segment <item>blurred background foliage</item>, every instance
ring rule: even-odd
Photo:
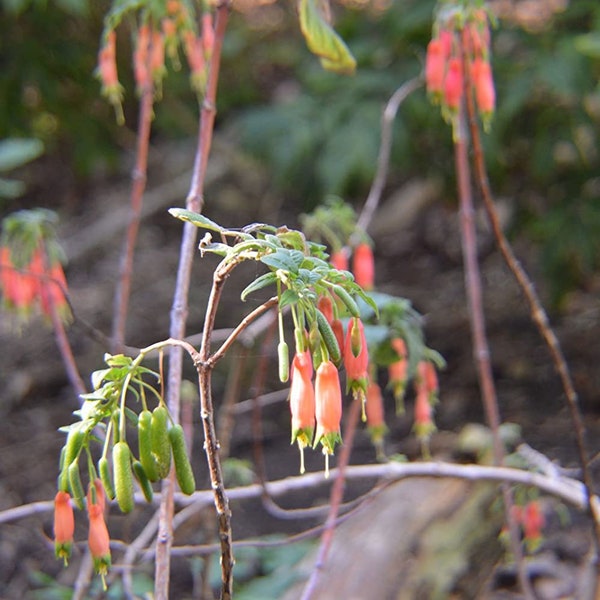
[[[235,137],[243,149],[265,164],[279,193],[300,212],[313,209],[326,195],[337,194],[356,204],[364,201],[375,170],[382,107],[398,86],[421,72],[435,5],[434,0],[350,0],[332,5],[337,29],[359,61],[356,76],[346,77],[324,72],[306,48],[298,29],[293,3],[281,2],[259,5],[251,0],[238,0],[225,41],[217,127]],[[551,0],[493,0],[493,8],[501,17],[493,35],[493,60],[499,105],[490,134],[485,136],[486,159],[494,192],[514,204],[517,216],[512,233],[526,234],[538,244],[543,269],[548,278],[553,300],[557,305],[570,289],[590,285],[600,264],[600,161],[599,150],[600,98],[600,4],[595,0]],[[118,168],[124,151],[132,152],[136,120],[136,102],[130,64],[130,33],[125,26],[119,29],[118,54],[120,79],[126,88],[125,110],[127,126],[117,127],[111,107],[101,99],[94,72],[103,16],[110,4],[104,0],[0,0],[0,138],[35,138],[43,141],[49,172],[48,186],[86,186],[96,173]],[[441,176],[447,184],[444,196],[450,203],[455,194],[450,130],[420,90],[404,104],[396,121],[389,190],[414,177]],[[197,104],[183,71],[168,73],[162,102],[156,107],[155,139],[195,136]],[[1,210],[16,208],[15,201],[0,200]]]

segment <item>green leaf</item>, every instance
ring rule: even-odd
[[[133,12],[144,6],[146,4],[146,0],[116,0],[105,18],[105,31],[109,31],[115,29],[121,22],[128,12]]]
[[[180,208],[171,208],[168,212],[174,217],[186,222],[189,222],[197,227],[207,229],[218,233],[222,233],[226,230],[217,224],[203,215],[195,212]]]
[[[244,302],[249,294],[268,286],[274,284],[277,280],[277,274],[273,272],[269,272],[259,277],[252,282],[242,291],[241,296],[241,300]]]
[[[321,63],[324,69],[343,74],[354,74],[356,67],[356,61],[346,45],[325,19],[323,14],[316,5],[315,0],[299,0],[299,12],[300,26],[308,47],[312,52],[321,58]]]
[[[579,35],[574,38],[574,48],[582,54],[596,59],[600,58],[600,32],[593,32]]]
[[[281,295],[280,299],[279,304],[280,309],[282,309],[286,306],[296,304],[299,300],[299,296],[294,290],[286,289]]]
[[[19,167],[41,155],[44,149],[42,142],[36,139],[26,138],[11,138],[0,141],[0,171],[7,171]]]
[[[0,198],[13,199],[17,198],[23,194],[25,190],[25,186],[23,182],[4,178],[0,178]]]
[[[297,274],[300,265],[304,259],[304,256],[302,252],[294,250],[288,250],[280,249],[275,252],[259,258],[262,263],[274,269],[281,269],[290,273]]]

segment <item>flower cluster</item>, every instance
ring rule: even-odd
[[[56,314],[64,323],[70,319],[71,314],[67,299],[67,283],[60,259],[61,253],[47,221],[50,215],[45,211],[20,211],[5,218],[0,243],[0,290],[2,294],[4,308],[16,314],[20,319],[27,320],[37,308],[49,320]]]
[[[489,125],[495,109],[495,91],[490,62],[490,35],[488,13],[483,9],[447,9],[439,14],[434,30],[434,37],[428,44],[426,57],[425,72],[427,91],[433,102],[441,105],[444,118],[455,126],[459,109],[464,96],[465,85],[464,78],[464,68],[468,69],[473,86],[476,105],[485,127]]]
[[[181,44],[189,66],[191,87],[200,97],[204,94],[207,77],[207,64],[212,54],[215,37],[212,12],[207,8],[202,14],[200,32],[196,26],[195,15],[190,13],[190,4],[178,0],[170,0],[165,3],[157,3],[143,10],[139,17],[139,24],[134,33],[133,52],[133,65],[136,88],[140,95],[150,88],[158,99],[162,94],[162,82],[166,74],[165,55],[169,58],[174,69],[178,70],[181,66],[179,58],[179,48]],[[115,108],[118,123],[122,124],[124,120],[122,107],[123,89],[118,80],[116,53],[116,34],[115,27],[119,24],[119,20],[111,20],[103,35],[103,39],[98,58],[98,66],[96,72],[102,86],[101,92]]]

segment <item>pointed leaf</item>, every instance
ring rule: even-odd
[[[252,282],[242,291],[241,296],[241,300],[244,302],[249,294],[268,286],[274,284],[277,280],[277,274],[273,272],[269,272],[259,277]]]
[[[322,13],[317,6],[315,0],[299,0],[299,12],[300,26],[308,47],[312,52],[321,58],[321,63],[324,69],[343,74],[353,74],[356,67],[356,62],[347,46],[325,19]]]
[[[197,227],[206,229],[220,233],[224,232],[225,229],[203,215],[195,212],[180,208],[171,208],[168,212],[173,216],[183,221],[191,223]]]

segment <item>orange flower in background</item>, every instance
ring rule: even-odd
[[[134,74],[138,93],[142,93],[145,88],[151,83],[149,68],[149,59],[148,61],[152,33],[149,24],[145,23],[138,28],[137,39],[133,58],[134,62]]]
[[[13,308],[22,313],[28,313],[32,308],[36,298],[38,287],[37,280],[26,268],[22,270],[15,268],[12,259],[10,250],[7,246],[0,249],[0,281],[5,303],[8,308]]]
[[[423,452],[425,456],[429,456],[429,449],[428,445],[430,436],[437,429],[433,420],[433,405],[438,399],[438,389],[437,376],[434,365],[429,361],[420,361],[417,367],[417,376],[415,380],[415,388],[416,394],[414,418],[414,424],[413,428],[417,436],[422,441]]]
[[[101,93],[114,107],[118,124],[124,124],[124,116],[122,108],[123,89],[119,82],[118,77],[116,58],[116,32],[113,30],[108,33],[104,44],[99,51],[98,60],[98,65],[96,73],[101,82]]]
[[[331,327],[335,336],[343,360],[344,352],[344,331],[342,322],[338,319],[334,319],[331,323]]]
[[[537,549],[541,543],[543,537],[542,530],[545,524],[545,518],[539,500],[530,500],[525,506],[521,514],[523,530],[525,541],[530,551]]]
[[[324,361],[319,366],[316,373],[315,390],[316,416],[317,429],[313,443],[313,448],[321,442],[325,456],[333,454],[335,446],[341,439],[340,425],[342,413],[342,398],[338,370],[331,361]]]
[[[444,87],[444,97],[446,106],[453,111],[457,111],[460,105],[463,93],[463,74],[462,65],[460,59],[455,56],[448,61],[448,69],[445,80]]]
[[[356,283],[366,290],[371,290],[374,288],[375,276],[375,268],[373,251],[370,245],[364,242],[357,245],[354,251],[352,270]]]
[[[366,400],[366,407],[367,427],[372,442],[376,448],[378,459],[384,459],[383,446],[383,439],[387,431],[387,427],[385,421],[383,397],[380,386],[371,379],[367,387]]]
[[[74,514],[70,495],[66,492],[62,491],[58,491],[55,497],[54,504],[54,529],[55,553],[57,558],[62,558],[66,567],[71,553],[74,534]]]
[[[473,62],[471,67],[476,100],[478,109],[483,116],[489,116],[495,111],[495,89],[490,63],[481,58],[476,58]]]
[[[408,354],[405,342],[402,338],[395,338],[391,340],[391,346],[398,356],[398,360],[391,363],[388,367],[389,384],[392,390],[396,403],[396,413],[400,414],[404,413],[404,398],[406,389],[406,385],[408,377]]]
[[[428,396],[432,404],[438,400],[439,388],[438,380],[435,365],[429,361],[420,361],[417,366],[417,384],[420,389],[424,389]]]
[[[349,265],[348,256],[346,252],[342,249],[343,250],[336,251],[332,253],[330,258],[330,262],[336,269],[348,271],[349,269]]]
[[[328,295],[324,295],[319,298],[317,305],[317,308],[321,311],[326,318],[329,324],[331,325],[333,318],[333,304],[331,299]]]
[[[435,98],[441,97],[444,87],[444,82],[446,70],[446,63],[447,59],[441,39],[432,39],[427,46],[425,70],[425,76],[427,92]]]

